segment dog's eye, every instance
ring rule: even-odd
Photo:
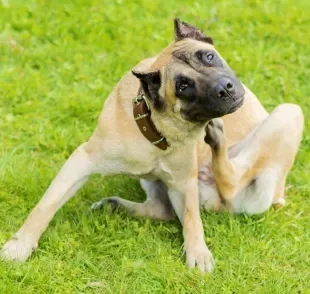
[[[210,53],[206,55],[206,58],[208,62],[211,62],[213,60],[214,56],[214,54],[212,53]]]
[[[179,88],[179,92],[180,90],[181,92],[185,90],[188,86],[188,84],[186,83],[181,83],[178,88]]]
[[[178,94],[181,95],[183,98],[183,96],[188,94],[195,89],[195,84],[194,79],[193,81],[191,77],[184,76],[180,74],[175,77],[175,89],[177,96]]]
[[[218,59],[216,53],[212,51],[203,51],[201,50],[196,53],[197,58],[205,65],[210,66],[216,66],[220,65],[218,61]]]

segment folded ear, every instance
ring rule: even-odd
[[[174,21],[174,26],[175,40],[177,41],[181,40],[185,38],[189,38],[213,44],[213,41],[211,37],[207,37],[202,31],[198,29],[194,26],[182,21],[180,21],[177,17]]]
[[[165,106],[165,102],[163,98],[159,95],[159,90],[161,86],[161,77],[159,69],[158,71],[150,72],[142,72],[132,71],[133,75],[134,75],[140,80],[143,91],[145,95],[151,103],[155,109],[159,110],[163,110]]]

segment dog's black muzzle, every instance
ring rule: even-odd
[[[197,81],[197,97],[182,110],[183,117],[193,122],[205,122],[213,118],[220,117],[233,112],[237,110],[243,103],[245,92],[243,85],[241,83],[230,69],[220,68],[215,68],[208,71],[208,74],[204,75],[199,79]]]

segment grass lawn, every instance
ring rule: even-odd
[[[303,109],[306,119],[304,137],[295,165],[288,178],[287,205],[279,210],[252,217],[202,212],[207,242],[217,262],[215,270],[211,275],[202,276],[197,270],[187,271],[182,254],[182,230],[178,221],[165,222],[140,219],[128,216],[123,211],[113,215],[108,209],[104,212],[88,212],[90,204],[102,197],[116,195],[130,199],[143,200],[144,196],[137,181],[123,176],[108,178],[94,176],[75,198],[59,211],[40,241],[40,247],[27,263],[20,265],[0,262],[0,293],[213,293],[310,293],[310,128],[308,119],[310,114],[310,4],[308,0],[188,1],[75,0],[25,1],[1,0],[0,5],[0,247],[19,228],[71,152],[92,134],[104,100],[122,75],[143,58],[156,54],[173,39],[173,18],[177,16],[196,25],[212,36],[218,49],[245,84],[256,93],[268,110],[283,102],[298,103]]]

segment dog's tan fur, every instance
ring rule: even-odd
[[[165,151],[158,149],[143,137],[133,120],[132,109],[132,100],[137,94],[140,84],[138,79],[130,72],[125,75],[112,92],[106,101],[98,122],[98,127],[88,141],[77,148],[64,165],[41,200],[31,213],[24,224],[12,239],[5,244],[2,250],[2,258],[25,261],[36,247],[39,239],[57,210],[65,204],[86,181],[90,174],[95,173],[109,175],[121,173],[141,178],[141,184],[147,195],[146,203],[135,203],[116,197],[109,199],[126,207],[135,214],[160,219],[173,219],[172,207],[182,223],[183,228],[187,265],[191,267],[198,266],[201,271],[210,271],[213,266],[213,258],[205,243],[202,223],[199,211],[199,202],[208,209],[219,209],[223,208],[238,212],[234,205],[234,201],[239,201],[241,190],[246,188],[255,178],[274,167],[277,171],[273,178],[276,184],[272,198],[273,202],[283,197],[285,179],[293,161],[299,145],[303,126],[303,117],[300,108],[294,105],[281,106],[270,117],[253,93],[244,86],[246,92],[243,106],[235,112],[223,118],[226,136],[218,119],[208,125],[209,143],[217,143],[211,148],[204,141],[205,125],[189,123],[180,114],[181,103],[175,96],[170,72],[164,71],[167,66],[172,70],[180,65],[173,66],[172,53],[176,50],[190,51],[202,48],[216,49],[210,44],[187,38],[172,43],[158,56],[144,60],[134,68],[142,73],[159,69],[163,77],[163,84],[160,89],[161,96],[165,97],[166,109],[163,113],[152,109],[152,118],[157,128],[168,140],[170,147]],[[242,211],[252,213],[251,209],[244,207]],[[100,206],[104,201],[93,206]]]

